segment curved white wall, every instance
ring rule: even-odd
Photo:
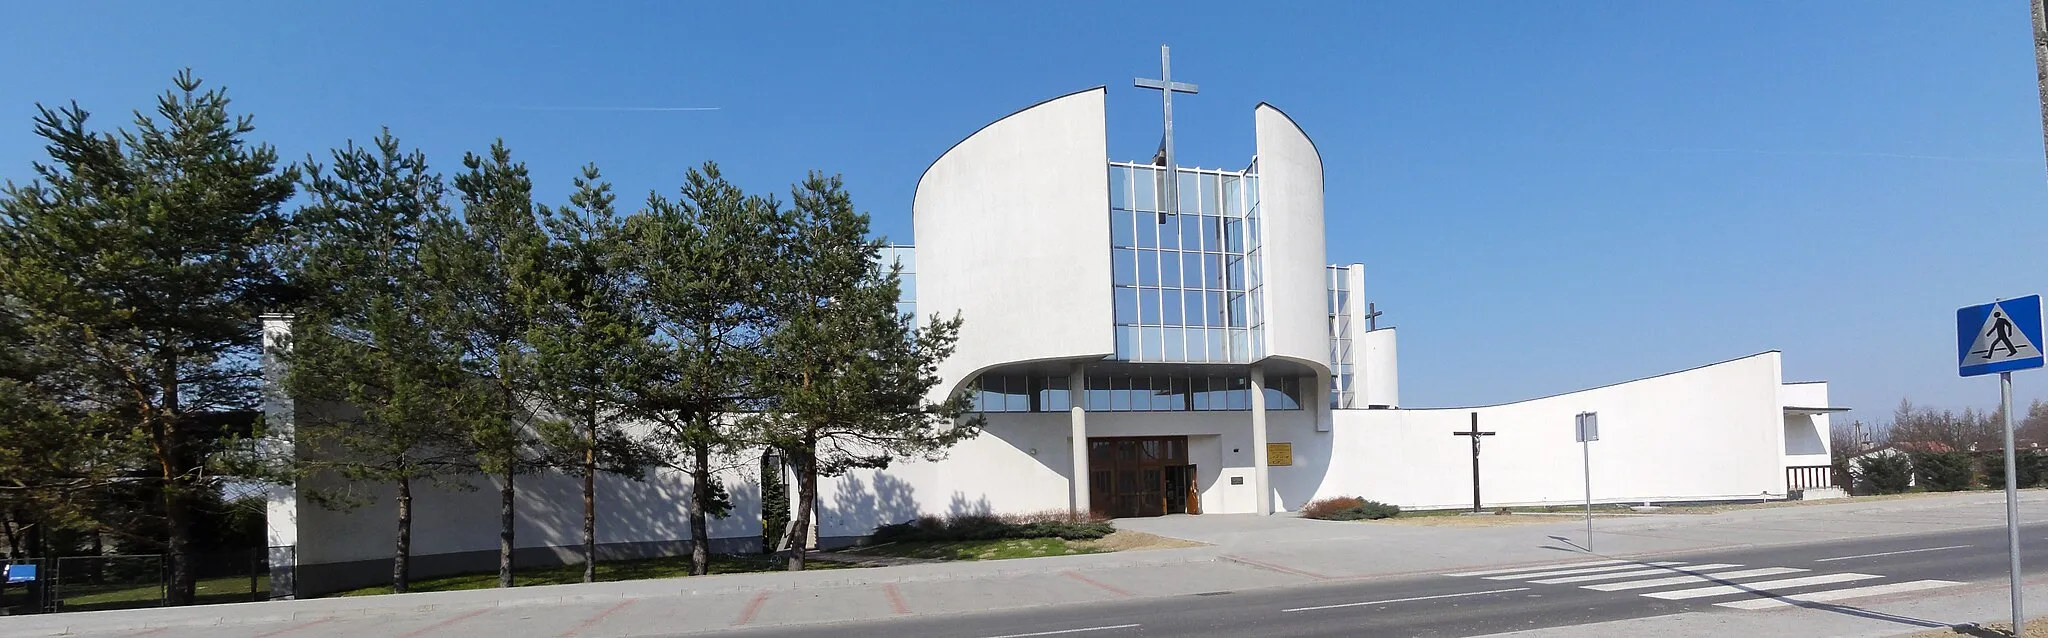
[[[1104,88],[1097,87],[1050,100],[991,123],[942,155],[920,179],[913,204],[916,258],[918,265],[917,297],[920,315],[962,313],[964,323],[955,354],[941,365],[940,373],[953,391],[979,371],[1005,362],[1102,357],[1114,354]]]
[[[1468,408],[1337,411],[1333,456],[1346,460],[1316,479],[1315,497],[1354,495],[1421,509],[1470,506],[1470,441],[1450,434],[1469,427],[1471,413],[1479,412],[1481,429],[1498,433],[1482,442],[1482,492],[1487,506],[1572,503],[1584,498],[1580,446],[1574,439],[1574,415],[1585,410],[1599,412],[1600,440],[1591,444],[1592,498],[1602,502],[1676,501],[1785,496],[1783,423],[1780,393],[1780,354],[1774,351],[1694,369],[1599,388],[1502,405]]]
[[[1276,108],[1262,102],[1255,110],[1256,145],[1259,167],[1259,208],[1262,227],[1263,276],[1267,349],[1268,357],[1279,357],[1310,365],[1327,381],[1329,344],[1324,226],[1323,168],[1320,156],[1310,139],[1290,118]]]

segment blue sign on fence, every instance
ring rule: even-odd
[[[2041,296],[2036,295],[1963,308],[1957,311],[1958,358],[1959,374],[1966,377],[2024,369],[2044,367]]]
[[[6,565],[6,582],[10,584],[29,582],[36,580],[37,576],[37,566],[28,564]]]

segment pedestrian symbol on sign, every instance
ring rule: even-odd
[[[2012,342],[2011,335],[2014,326],[2004,315],[2002,311],[1994,310],[1993,315],[1993,326],[1985,333],[1985,337],[1996,337],[1991,345],[1983,351],[1973,352],[1973,354],[1982,354],[1984,359],[1989,360],[1993,358],[1993,354],[2002,344],[2007,351],[2006,357],[2017,356],[2021,350]]]

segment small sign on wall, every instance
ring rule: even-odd
[[[1292,465],[1292,448],[1290,443],[1267,443],[1268,465],[1272,467],[1283,467]]]

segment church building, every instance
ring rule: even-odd
[[[937,155],[915,187],[913,243],[889,248],[883,259],[904,266],[903,311],[965,317],[959,341],[934,398],[969,390],[985,430],[936,461],[911,460],[822,481],[815,534],[822,548],[853,544],[883,525],[926,515],[1079,511],[1105,517],[1279,515],[1324,497],[1358,496],[1414,509],[1577,504],[1584,498],[1588,478],[1594,502],[1630,504],[1790,498],[1830,487],[1827,385],[1785,382],[1776,350],[1551,397],[1488,406],[1416,409],[1401,401],[1395,328],[1382,326],[1363,265],[1327,263],[1323,158],[1304,124],[1269,103],[1249,108],[1256,152],[1228,169],[1179,165],[1173,147],[1172,98],[1198,89],[1172,79],[1163,64],[1161,79],[1136,82],[1163,97],[1167,134],[1152,157],[1118,157],[1108,148],[1107,87],[1079,89],[997,119]],[[388,497],[351,513],[326,510],[287,486],[271,493],[271,545],[290,548],[273,579],[280,597],[388,582],[392,517]],[[601,476],[599,538],[606,559],[687,553],[689,477],[662,469],[639,481]],[[489,477],[475,477],[476,491],[427,487],[415,496],[415,575],[494,569],[497,538],[491,524],[497,508]],[[522,565],[563,564],[578,561],[581,505],[576,478],[544,475],[520,479],[518,534]],[[711,521],[713,551],[759,551],[759,473],[750,468],[721,475],[735,502],[732,517]],[[266,408],[273,431],[288,432],[302,407],[279,395]],[[1583,448],[1575,433],[1580,414],[1597,413],[1598,440]],[[276,343],[290,333],[284,318],[272,318],[265,337]]]

